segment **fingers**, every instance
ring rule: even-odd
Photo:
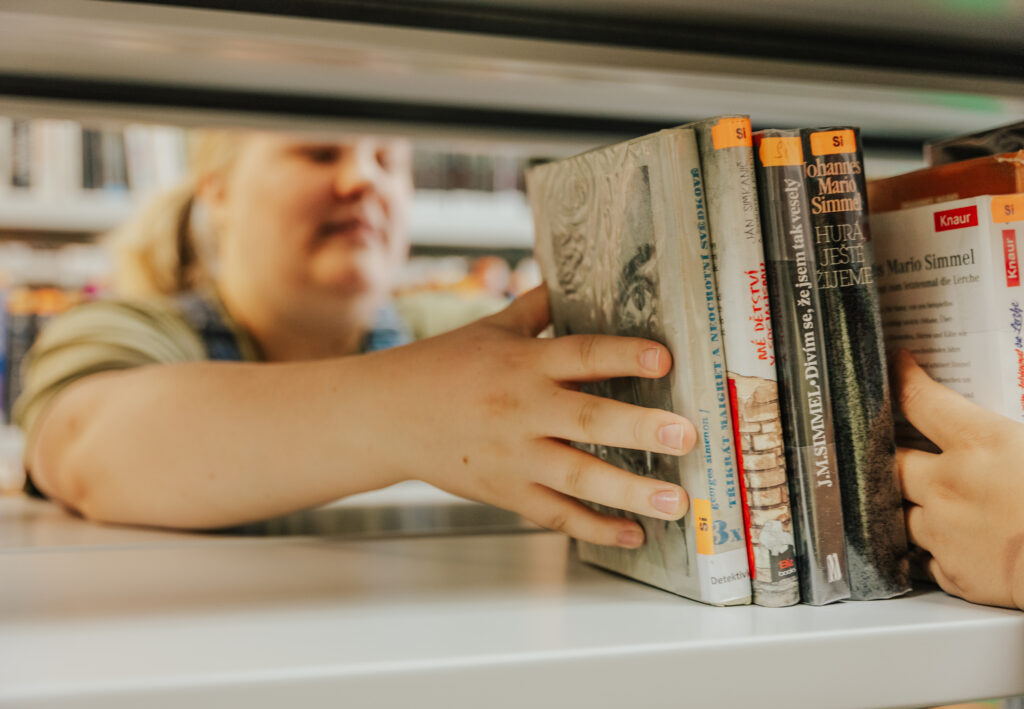
[[[548,293],[546,285],[542,284],[521,295],[502,311],[491,317],[492,321],[512,331],[532,337],[539,335],[550,323],[550,315]]]
[[[911,544],[924,550],[930,552],[932,545],[932,540],[927,529],[924,508],[917,505],[906,505],[904,512],[908,540]]]
[[[543,347],[542,370],[554,380],[575,381],[595,381],[615,377],[633,376],[651,378],[659,378],[665,376],[671,368],[672,362],[671,352],[663,345],[646,339],[603,335],[570,335],[539,343]]]
[[[550,441],[544,457],[546,465],[536,476],[535,481],[571,497],[597,503],[605,506],[659,519],[672,520],[682,517],[688,508],[690,499],[680,486],[654,479],[642,477],[626,471],[561,442]]]
[[[935,467],[938,455],[919,450],[899,447],[896,451],[896,463],[903,496],[907,500],[917,505],[924,504],[930,493],[934,492],[934,476],[929,474]]]
[[[946,593],[960,597],[964,597],[964,592],[960,585],[944,571],[938,561],[933,557],[928,560],[926,567],[926,572],[929,579],[938,585]]]
[[[928,552],[918,547],[911,545],[908,550],[908,558],[911,579],[929,581],[934,583],[934,579],[929,575],[928,569],[928,565],[932,558]]]
[[[895,354],[893,362],[893,384],[900,406],[909,422],[944,451],[952,442],[962,438],[965,431],[979,417],[984,418],[985,411],[959,394],[932,379],[916,362],[907,350],[901,350]]]
[[[531,521],[543,527],[565,533],[574,538],[600,545],[636,548],[642,545],[644,540],[643,528],[635,521],[624,518],[603,515],[576,500],[541,485],[532,485],[526,507],[528,511],[522,513]]]
[[[695,427],[687,418],[663,410],[648,408],[560,388],[552,405],[546,412],[544,419],[537,422],[546,436],[580,442],[678,455],[684,454],[692,448],[697,438]]]

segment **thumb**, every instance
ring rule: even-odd
[[[493,316],[490,320],[500,326],[515,332],[535,337],[541,333],[550,323],[549,299],[546,285],[542,284],[521,295],[502,311]]]
[[[907,350],[901,349],[894,356],[892,365],[893,383],[897,401],[908,422],[943,450],[957,441],[962,440],[964,435],[976,426],[984,426],[993,414],[970,401],[958,393],[936,381],[918,364]]]

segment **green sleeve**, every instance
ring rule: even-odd
[[[162,301],[129,301],[103,300],[81,305],[51,321],[40,334],[23,364],[24,387],[15,405],[12,418],[30,440],[36,423],[49,402],[67,386],[91,374],[152,364],[206,360],[203,343],[170,303]]]

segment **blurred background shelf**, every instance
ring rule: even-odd
[[[922,139],[1007,123],[1024,115],[1024,8],[1020,0],[989,3],[866,0],[852,5],[835,0],[791,0],[769,3],[643,0],[628,3],[513,0],[371,2],[348,0],[169,2],[112,2],[77,0],[7,0],[0,12],[0,96],[7,105],[22,111],[108,116],[131,110],[138,120],[189,124],[222,121],[269,127],[343,128],[411,133],[426,139],[499,141],[570,151],[675,123],[718,113],[749,112],[755,125],[828,125],[838,120],[862,126],[868,146],[913,152]]]
[[[437,248],[503,249],[531,251],[533,226],[525,195],[517,190],[498,193],[467,190],[419,190],[415,195],[410,216],[410,237],[414,246]],[[94,195],[80,194],[63,198],[40,198],[12,194],[0,195],[0,230],[23,237],[80,239],[110,230],[128,218],[139,205],[127,193]]]

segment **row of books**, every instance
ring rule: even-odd
[[[90,125],[70,120],[9,118],[0,117],[0,192],[8,191],[43,200],[61,198],[80,193],[131,193],[139,197],[173,185],[185,175],[185,133],[179,128],[156,125]]]
[[[84,124],[73,120],[35,119],[0,117],[0,194],[7,191],[43,198],[56,198],[83,192],[129,193],[136,198],[176,185],[187,173],[187,131],[176,126],[140,124]],[[420,147],[414,151],[413,169],[415,184],[421,189],[501,192],[523,190],[523,174],[531,159],[513,154],[468,153]]]
[[[695,451],[680,457],[598,446],[582,447],[633,473],[679,483],[690,493],[690,511],[677,523],[630,514],[644,527],[647,542],[639,551],[580,544],[581,559],[715,606],[754,603],[769,606],[889,598],[909,591],[908,549],[895,459],[894,424],[877,281],[893,313],[909,289],[922,299],[904,325],[950,322],[965,299],[927,291],[912,249],[931,249],[942,268],[978,266],[983,258],[1003,263],[1018,288],[1016,244],[971,252],[968,234],[939,254],[929,235],[907,240],[903,219],[928,221],[913,210],[871,221],[859,130],[851,126],[752,132],[748,116],[718,116],[533,168],[526,177],[542,271],[550,289],[556,334],[593,333],[645,337],[664,342],[674,354],[674,370],[661,381],[620,379],[586,385],[583,390],[635,404],[678,411],[694,422],[700,437]],[[1017,197],[943,206],[938,211],[958,225],[980,220],[981,212],[1024,210]],[[1015,345],[1012,380],[1024,382],[1024,316],[1016,298],[984,323],[1006,320]],[[914,177],[898,177],[874,187],[871,198],[881,206],[897,184],[916,184]],[[992,305],[988,293],[978,286],[972,312]],[[961,362],[968,346],[955,345],[944,355]],[[966,270],[950,277],[951,287],[971,281]],[[976,333],[965,320],[956,336],[970,340]],[[914,334],[931,347],[947,335],[939,329],[933,340]],[[895,282],[908,272],[917,282]],[[1006,191],[1021,191],[1009,180]]]
[[[493,192],[514,191],[525,191],[524,178],[526,169],[533,163],[534,159],[510,154],[496,154],[445,152],[420,148],[414,151],[413,162],[413,175],[414,183],[418,189],[441,190],[467,190]]]

